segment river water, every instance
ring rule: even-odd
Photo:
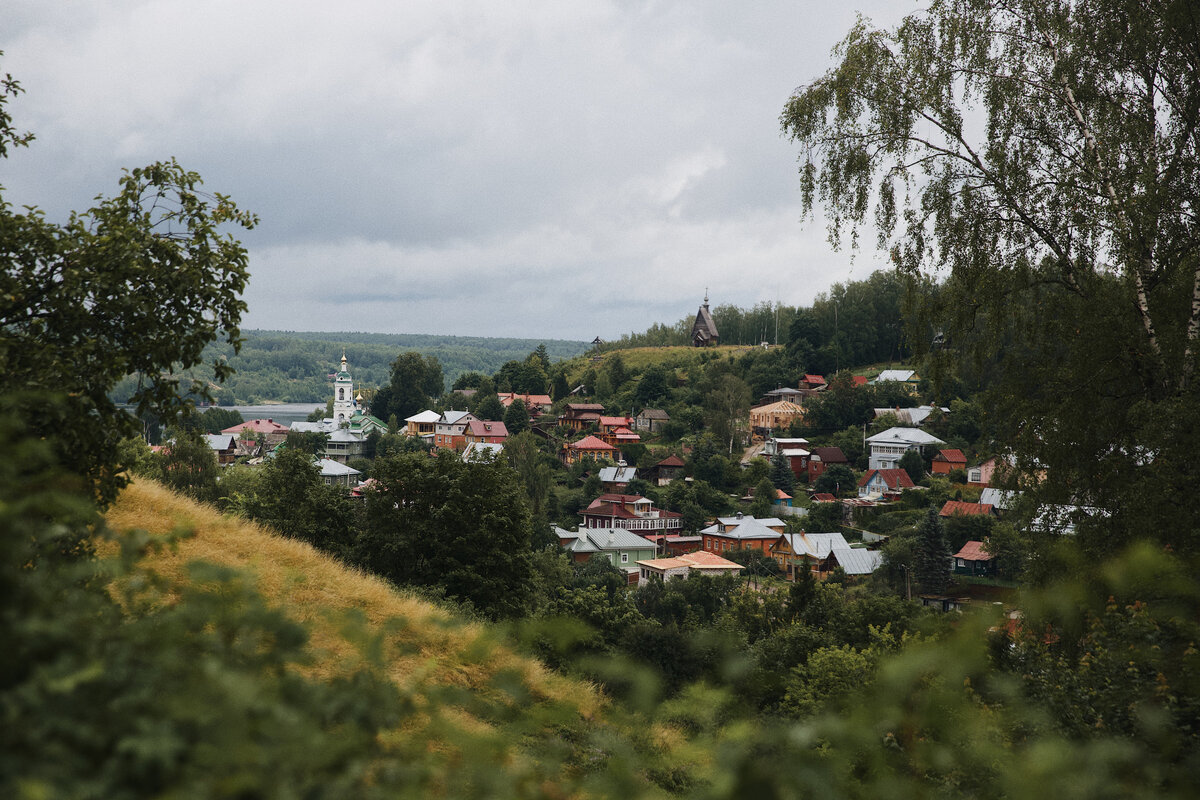
[[[239,411],[245,420],[258,419],[271,419],[281,424],[290,425],[291,421],[304,421],[314,409],[321,408],[323,412],[326,404],[317,402],[310,403],[288,403],[253,405],[238,405],[221,407]]]

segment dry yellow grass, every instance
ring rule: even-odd
[[[531,701],[568,705],[586,719],[593,719],[605,705],[602,696],[592,686],[557,675],[537,661],[511,651],[484,625],[464,621],[423,600],[397,592],[386,582],[340,563],[302,542],[282,537],[245,520],[224,516],[214,508],[188,500],[153,482],[140,480],[125,490],[105,516],[110,527],[118,531],[141,529],[161,537],[182,526],[191,529],[195,535],[149,556],[144,566],[170,579],[188,580],[187,565],[197,560],[244,569],[253,575],[257,589],[269,602],[309,628],[313,664],[308,671],[317,678],[347,673],[360,663],[359,647],[345,635],[346,611],[361,612],[370,631],[384,632],[386,672],[400,687],[415,688],[426,681],[476,690],[503,702],[489,687],[490,680],[501,672],[519,676]]]

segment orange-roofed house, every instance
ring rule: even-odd
[[[869,382],[869,378],[864,375],[856,375],[852,377],[852,384],[857,387],[866,386]]]
[[[565,446],[563,452],[563,462],[569,465],[576,463],[588,458],[600,461],[606,460],[614,462],[621,459],[621,454],[617,448],[593,435],[589,435]]]
[[[982,575],[992,575],[995,571],[995,563],[992,555],[984,551],[984,543],[979,541],[968,541],[953,557],[953,571],[957,574],[977,576]]]
[[[995,515],[994,505],[950,500],[945,503],[939,513],[940,517],[963,516],[991,516]]]
[[[698,551],[669,558],[662,558],[638,561],[640,583],[654,577],[667,581],[693,573],[714,575],[737,574],[742,570],[742,565],[712,553]]]
[[[535,418],[550,410],[553,404],[549,395],[543,394],[525,394],[509,392],[498,392],[497,396],[502,406],[506,409],[510,407],[515,400],[522,400],[530,414],[531,418]]]
[[[965,471],[967,463],[965,455],[959,449],[946,449],[939,450],[932,460],[932,473],[945,475],[956,469],[961,469]]]

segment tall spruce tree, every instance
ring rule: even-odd
[[[936,594],[944,592],[950,583],[951,567],[951,555],[938,509],[931,507],[917,528],[917,545],[915,571],[918,585],[922,591]]]

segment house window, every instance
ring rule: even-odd
[[[621,556],[621,563],[628,563],[629,557],[628,553],[622,553]]]

